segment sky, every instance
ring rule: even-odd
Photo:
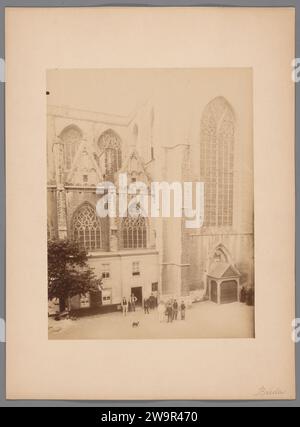
[[[86,70],[47,70],[47,89],[50,93],[47,97],[48,104],[53,105],[66,106],[79,109],[123,116],[129,116],[140,106],[146,103],[154,92],[155,77],[146,70],[141,74],[141,70],[136,71],[132,70],[97,70],[90,69]]]

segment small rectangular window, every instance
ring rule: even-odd
[[[102,291],[102,305],[108,305],[112,304],[112,293],[111,289],[106,289]]]
[[[154,282],[153,284],[152,282],[152,292],[157,292],[158,290],[158,282]]]
[[[110,265],[108,264],[102,264],[102,279],[108,279],[110,276]]]
[[[133,262],[132,267],[132,275],[135,276],[139,276],[140,274],[140,263],[138,262]]]

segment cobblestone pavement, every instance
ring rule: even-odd
[[[209,301],[193,303],[191,308],[186,310],[186,320],[180,320],[180,313],[177,320],[171,323],[163,322],[159,322],[157,309],[146,315],[140,307],[136,312],[130,313],[124,318],[120,312],[79,318],[75,321],[69,320],[55,321],[49,318],[49,339],[53,339],[57,340],[64,339],[82,340],[83,339],[128,339],[179,338],[250,338],[254,337],[254,308],[238,303],[219,305]],[[139,322],[138,327],[132,327],[133,322]]]

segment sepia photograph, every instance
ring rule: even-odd
[[[295,350],[300,334],[295,304],[295,84],[300,75],[295,55],[295,8],[209,7],[117,7],[7,8],[5,15],[5,73],[6,263],[6,305],[5,330],[6,396],[7,400],[48,401],[53,405],[82,404],[106,406],[110,402],[134,402],[138,405],[162,401],[175,405],[223,401],[228,406],[231,402],[290,401],[296,397]],[[96,412],[103,422],[118,421],[116,411]],[[168,410],[159,421],[168,419]]]
[[[254,309],[254,265],[252,95],[252,70],[245,68],[219,69],[131,69],[47,70],[47,172],[48,299],[49,340],[76,339],[255,338]]]

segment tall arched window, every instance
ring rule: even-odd
[[[101,225],[100,220],[97,218],[95,209],[89,203],[84,203],[75,213],[73,217],[72,223],[72,227],[73,239],[79,242],[80,246],[85,250],[90,251],[103,248],[103,243]]]
[[[211,101],[206,107],[203,113],[201,123],[200,156],[200,170],[201,180],[205,185],[204,189],[205,197],[204,226],[231,226],[233,221],[233,170],[234,148],[234,116],[233,111],[229,103],[222,97],[218,97]]]
[[[100,151],[100,161],[102,160],[104,171],[106,177],[112,177],[114,173],[118,171],[122,167],[121,146],[121,141],[119,137],[113,130],[109,129],[103,133],[100,137],[98,142],[98,146]]]
[[[71,125],[64,129],[61,134],[60,137],[64,145],[64,150],[65,166],[67,170],[71,169],[73,162],[79,146],[82,136],[80,129],[75,126]]]
[[[124,249],[145,248],[147,247],[147,227],[145,218],[141,216],[136,217],[127,217],[123,219],[122,224],[122,231],[121,229],[123,247]]]

